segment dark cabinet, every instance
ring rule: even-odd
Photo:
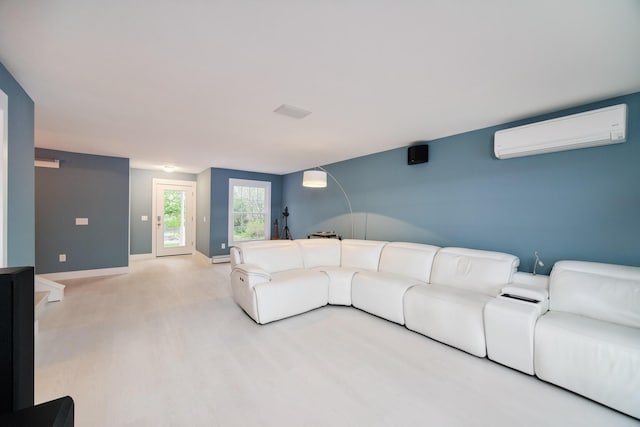
[[[29,407],[34,406],[34,267],[0,268],[0,413],[10,412]]]

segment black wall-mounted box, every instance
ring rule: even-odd
[[[413,165],[428,162],[428,144],[423,144],[421,145],[416,145],[408,147],[408,165]]]

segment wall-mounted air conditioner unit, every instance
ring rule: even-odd
[[[602,145],[622,143],[626,140],[627,104],[617,105],[568,116],[498,131],[494,135],[494,153],[498,159],[503,159],[547,153]]]
[[[34,166],[36,167],[51,168],[59,168],[60,166],[59,160],[55,159],[42,159],[36,158],[34,161]]]

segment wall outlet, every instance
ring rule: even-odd
[[[225,249],[226,248],[226,244],[225,243],[221,243],[221,249]]]
[[[66,254],[59,254],[59,262],[66,262]]]
[[[88,218],[75,218],[75,224],[78,225],[88,225]]]

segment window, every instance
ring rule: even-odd
[[[271,182],[261,181],[229,179],[229,245],[239,242],[257,240],[270,240]]]

